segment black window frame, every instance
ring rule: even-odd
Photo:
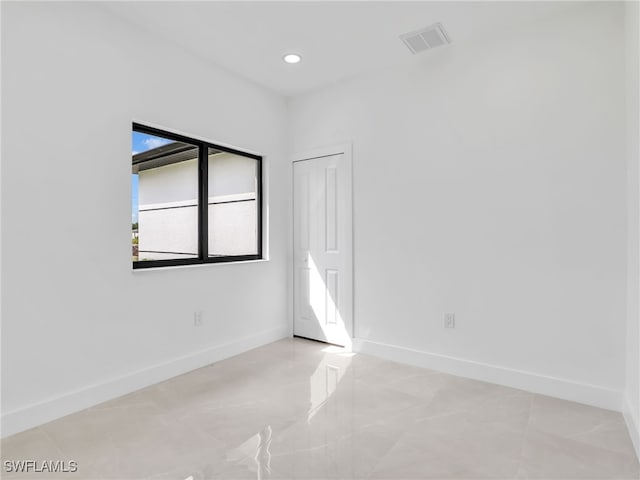
[[[153,127],[134,122],[132,122],[132,131],[158,136],[170,140],[191,144],[198,147],[198,258],[132,261],[133,269],[139,269],[220,263],[239,262],[263,259],[263,242],[262,233],[263,229],[262,202],[262,156],[220,145]],[[208,155],[209,148],[257,160],[256,202],[257,232],[257,254],[208,257],[208,250]]]

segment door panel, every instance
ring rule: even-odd
[[[295,271],[294,292],[294,334],[340,345],[349,345],[352,334],[352,309],[351,199],[350,164],[343,153],[294,162],[294,267]]]
[[[326,288],[326,324],[333,325],[338,324],[339,314],[338,271],[334,269],[327,269],[326,272],[325,282]]]
[[[326,236],[326,252],[337,252],[338,248],[338,216],[337,207],[338,203],[337,178],[337,167],[331,166],[326,168],[325,172],[326,200],[325,204],[326,210]]]

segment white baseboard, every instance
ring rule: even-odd
[[[67,415],[182,374],[289,336],[289,326],[269,330],[225,344],[220,345],[172,359],[168,361],[135,371],[130,374],[92,385],[2,414],[1,424],[2,428],[2,438],[37,426]]]
[[[622,392],[596,385],[581,383],[570,380],[559,378],[453,357],[355,338],[353,338],[353,351],[368,354],[394,361],[431,369],[455,375],[502,385],[541,394],[612,410],[621,411],[622,407]]]
[[[639,407],[633,408],[629,396],[625,395],[623,406],[623,415],[633,444],[638,458],[640,461],[640,420],[638,408]]]

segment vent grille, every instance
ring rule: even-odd
[[[428,27],[401,35],[400,38],[414,55],[415,54],[434,48],[451,43],[450,38],[440,23],[437,23]]]

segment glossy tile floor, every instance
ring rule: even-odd
[[[77,460],[78,473],[57,474],[57,478],[112,479],[165,479],[254,478],[324,479],[328,478],[439,479],[464,478],[545,479],[588,478],[639,479],[640,472],[622,416],[618,413],[390,362],[364,355],[345,353],[335,347],[299,339],[285,339],[11,437],[2,442],[2,460]],[[4,474],[2,478],[51,478],[50,474]]]

